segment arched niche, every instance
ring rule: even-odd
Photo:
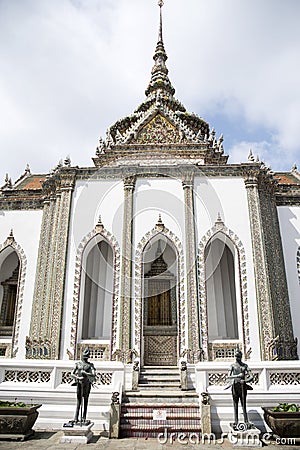
[[[25,254],[21,246],[16,242],[12,230],[10,235],[0,246],[0,337],[3,342],[0,345],[1,355],[8,357],[15,357],[18,350],[20,326],[22,313],[23,299],[27,261]]]
[[[176,277],[177,313],[177,347],[176,354],[180,355],[185,347],[186,343],[186,324],[185,320],[186,314],[186,309],[184,283],[184,259],[182,245],[179,239],[174,233],[164,226],[160,218],[155,227],[144,235],[137,247],[135,258],[135,272],[134,327],[134,348],[136,352],[141,359],[143,365],[144,345],[144,276],[150,270],[152,261],[157,249],[157,241],[162,240],[168,244],[167,251],[165,256],[169,271]],[[173,264],[174,259],[174,254],[176,254],[176,264]],[[149,251],[150,261],[148,261],[147,255]]]
[[[143,263],[143,345],[144,349],[143,356],[144,365],[176,365],[178,356],[178,265],[178,256],[171,241],[165,235],[156,235],[145,246],[142,257]]]
[[[71,330],[70,347],[67,351],[70,358],[79,357],[82,349],[88,345],[91,351],[91,359],[109,359],[116,348],[117,336],[117,325],[119,310],[119,287],[120,265],[120,248],[114,236],[104,228],[100,220],[95,228],[83,238],[78,247],[76,257]]]
[[[11,247],[7,247],[0,253],[0,336],[7,336],[12,338],[14,321],[15,319],[15,313],[17,301],[18,286],[20,270],[20,261],[16,251]]]
[[[88,244],[84,252],[82,266],[82,273],[81,277],[82,281],[80,303],[82,304],[81,313],[81,318],[79,330],[79,338],[82,340],[87,340],[110,341],[111,337],[112,321],[113,285],[113,251],[108,242],[99,235],[96,235]]]
[[[238,322],[236,276],[234,254],[235,254],[234,247],[231,240],[227,236],[222,233],[217,233],[208,243],[205,248],[205,269],[206,289],[207,303],[208,325],[208,334],[209,342],[217,340],[240,340]]]
[[[247,267],[245,249],[238,236],[224,224],[219,216],[214,226],[200,240],[198,252],[198,280],[200,311],[201,341],[205,359],[215,360],[230,359],[234,357],[235,349],[238,344],[247,359],[251,353],[250,340],[248,300]],[[227,295],[221,299],[225,304],[229,304],[233,317],[226,326],[216,325],[214,330],[218,329],[213,336],[214,328],[209,331],[209,324],[214,320],[222,322],[222,309],[224,313],[223,319],[227,320],[223,306],[213,317],[213,311],[216,306],[215,300],[211,305],[211,297],[212,289],[217,289],[221,282],[227,283]],[[214,257],[215,263],[208,267]],[[218,282],[213,281],[213,274]],[[225,279],[230,276],[230,282]],[[221,297],[218,291],[217,296]],[[223,329],[222,335],[219,333]],[[211,277],[211,281],[207,282]]]

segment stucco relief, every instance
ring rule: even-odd
[[[204,235],[200,241],[198,251],[198,282],[200,309],[200,321],[202,341],[202,348],[204,352],[204,358],[208,359],[209,350],[208,335],[208,323],[207,302],[207,298],[205,276],[205,249],[207,245],[216,234],[221,233],[228,237],[232,242],[237,251],[239,275],[241,302],[242,324],[242,332],[243,352],[248,357],[251,351],[250,346],[249,315],[248,308],[247,275],[247,269],[245,249],[240,239],[232,230],[228,229],[219,217],[213,227]]]
[[[178,310],[179,316],[178,320],[179,338],[179,354],[181,354],[186,345],[186,313],[184,289],[184,258],[182,244],[177,236],[171,231],[165,227],[160,217],[155,227],[144,236],[139,243],[135,255],[135,270],[134,274],[135,280],[134,316],[134,323],[135,327],[134,334],[134,348],[139,356],[141,353],[141,348],[142,316],[142,300],[143,296],[142,289],[143,263],[143,253],[148,242],[149,242],[155,237],[159,235],[165,236],[174,245],[178,259]]]
[[[80,290],[82,267],[82,263],[84,251],[89,241],[93,238],[98,235],[102,236],[105,241],[112,247],[114,262],[113,300],[112,309],[112,324],[111,347],[111,354],[117,349],[117,333],[118,319],[120,304],[119,306],[120,298],[119,289],[120,267],[120,247],[114,235],[104,228],[104,227],[100,219],[95,228],[84,237],[77,248],[75,266],[74,289],[73,294],[72,317],[71,326],[70,349],[68,352],[69,357],[76,358],[76,348],[78,320],[80,294]]]
[[[0,253],[5,249],[9,247],[13,248],[15,252],[16,252],[20,262],[20,267],[18,284],[17,293],[17,301],[16,305],[13,335],[11,349],[11,357],[15,357],[18,351],[20,326],[22,310],[24,292],[27,261],[24,251],[20,245],[16,242],[12,230],[8,237],[0,246]]]

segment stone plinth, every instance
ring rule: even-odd
[[[89,423],[91,424],[79,426],[81,425],[73,425],[73,427],[69,427],[63,426],[62,430],[64,434],[62,438],[60,439],[60,443],[75,443],[84,444],[89,443],[93,435],[93,433],[91,429],[94,424],[93,422]]]
[[[241,423],[240,425],[239,423],[236,431],[231,423],[230,426],[230,430],[228,434],[228,438],[231,444],[235,447],[262,447],[262,442],[260,438],[261,431],[253,425],[248,429],[243,429],[245,424]]]
[[[212,431],[211,428],[211,408],[210,404],[202,404],[201,407],[201,426],[202,434],[210,435]]]

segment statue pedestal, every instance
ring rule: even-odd
[[[248,429],[243,429],[243,423],[239,424],[237,431],[231,422],[230,427],[230,430],[228,434],[228,438],[231,444],[235,447],[262,447],[262,442],[260,438],[261,431],[253,425]]]
[[[89,443],[93,435],[93,433],[91,429],[94,424],[92,421],[90,424],[86,425],[82,425],[82,426],[73,424],[73,427],[65,426],[61,427],[64,433],[63,437],[60,439],[60,443],[75,443],[84,444]]]

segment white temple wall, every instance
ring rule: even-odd
[[[33,297],[36,272],[37,259],[43,211],[28,211],[23,210],[19,211],[0,211],[0,245],[4,242],[10,234],[11,228],[16,242],[23,250],[25,254],[27,263],[26,266],[26,273],[24,289],[23,293],[22,312],[19,333],[18,350],[17,357],[20,359],[25,358],[25,345],[26,337],[29,333]]]
[[[61,353],[63,359],[68,359],[67,352],[69,346],[71,330],[72,312],[74,285],[76,254],[78,247],[83,238],[89,234],[94,228],[100,216],[106,230],[113,234],[121,247],[122,235],[123,209],[124,189],[122,180],[114,181],[91,180],[87,181],[78,181],[75,186],[72,203],[71,212],[66,277],[63,321],[62,330]]]
[[[162,220],[165,226],[177,236],[183,244],[184,232],[184,194],[181,180],[177,179],[165,178],[158,179],[150,178],[148,179],[138,179],[136,183],[135,193],[134,216],[134,247],[135,249],[143,236],[154,227],[158,220],[159,213],[161,214]]]
[[[247,195],[243,178],[215,177],[205,177],[200,176],[195,178],[195,204],[196,234],[197,246],[205,235],[214,225],[217,219],[219,212],[223,222],[227,228],[234,232],[242,243],[245,250],[247,267],[247,283],[249,316],[250,338],[250,346],[252,350],[250,358],[255,361],[260,360],[260,350],[258,320],[255,285],[250,226]]]
[[[219,212],[226,227],[233,231],[240,239],[245,249],[247,262],[247,276],[250,328],[250,336],[252,352],[251,357],[254,361],[260,359],[255,289],[251,237],[246,189],[242,178],[214,177],[207,178],[198,176],[195,180],[195,204],[196,244],[198,248],[200,240],[215,223]],[[97,181],[92,180],[87,182],[82,181],[76,182],[71,212],[70,229],[65,294],[62,346],[64,358],[67,358],[66,352],[68,347],[71,327],[76,251],[81,241],[95,226],[100,214],[105,228],[113,233],[122,249],[122,229],[124,192],[122,180],[116,181]],[[138,244],[145,234],[154,228],[160,213],[164,225],[179,238],[185,252],[184,231],[184,192],[181,179],[159,178],[137,179],[134,193],[133,257]],[[132,290],[134,298],[134,277],[132,283]]]
[[[281,206],[277,208],[278,212],[279,220],[282,242],[285,264],[291,310],[294,334],[298,339],[298,356],[300,353],[300,315],[299,311],[300,301],[300,260],[297,261],[297,254],[300,249],[300,206]]]

